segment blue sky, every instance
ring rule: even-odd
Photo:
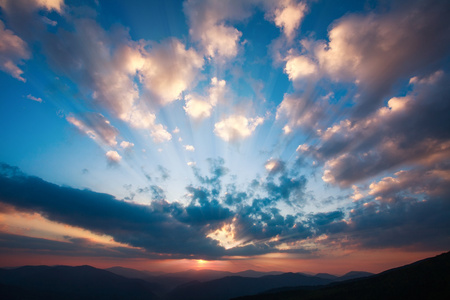
[[[398,256],[380,257],[376,262],[390,264],[396,258],[415,258],[448,250],[450,157],[449,89],[450,25],[446,17],[450,7],[445,1],[300,1],[294,0],[196,1],[136,1],[1,0],[0,5],[0,126],[2,177],[0,184],[2,253],[14,257],[16,241],[25,255],[32,250],[70,264],[69,256],[89,259],[95,256],[153,260],[166,259],[233,261],[239,258],[266,261],[268,267],[273,254],[290,260],[282,268],[288,270],[292,260],[333,259],[337,265],[361,253],[385,250]],[[69,250],[60,251],[51,242],[59,243]],[[72,230],[72,234],[64,234],[61,224]]]

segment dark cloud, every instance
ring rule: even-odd
[[[424,201],[411,197],[397,195],[393,202],[381,202],[377,201],[367,202],[355,208],[350,214],[350,222],[346,230],[342,232],[351,240],[349,242],[360,247],[372,249],[377,248],[393,247],[420,250],[433,250],[446,251],[450,246],[450,220],[448,216],[450,215],[450,205],[448,199],[436,198],[429,198]]]
[[[450,156],[450,124],[447,119],[450,112],[450,105],[447,100],[450,95],[450,77],[441,70],[421,78],[415,77],[410,82],[415,85],[412,91],[403,97],[396,97],[389,100],[387,106],[379,109],[375,112],[357,121],[344,120],[321,133],[320,142],[317,146],[302,150],[300,154],[310,154],[320,161],[325,162],[325,173],[323,179],[328,182],[348,186],[358,181],[367,179],[387,170],[391,170],[403,165],[410,165],[429,166],[447,160]]]
[[[143,248],[150,252],[181,254],[186,255],[192,254],[217,256],[222,254],[224,249],[218,246],[217,242],[205,237],[205,232],[182,223],[167,213],[156,210],[151,206],[144,206],[117,200],[111,195],[59,186],[47,182],[41,179],[20,174],[16,168],[3,165],[0,181],[0,200],[7,204],[13,205],[17,210],[27,212],[38,212],[48,219],[53,221],[84,228],[96,233],[111,235],[116,241]]]

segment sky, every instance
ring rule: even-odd
[[[446,1],[219,0],[151,1],[90,0],[0,0],[0,266],[52,264],[134,267],[140,269],[171,271],[195,269],[326,272],[341,274],[353,270],[377,272],[450,250],[450,3]]]

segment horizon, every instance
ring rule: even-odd
[[[236,274],[247,272],[256,272],[264,274],[274,273],[278,273],[282,274],[291,273],[300,274],[310,276],[316,276],[320,274],[326,274],[335,276],[340,277],[355,272],[365,272],[367,271],[361,270],[354,270],[341,274],[336,274],[324,272],[315,273],[313,272],[284,272],[275,270],[269,271],[256,271],[252,269],[248,269],[239,271],[223,271],[212,269],[202,268],[194,269],[196,268],[187,269],[179,271],[172,272],[158,271],[151,271],[143,269],[131,268],[123,267],[118,265],[110,267],[102,268],[98,268],[96,269],[106,270],[112,272],[110,269],[117,268],[139,271],[140,272],[146,272],[149,274],[153,274],[153,276],[160,276],[167,275],[190,272],[194,272],[209,271]],[[5,269],[15,269],[25,267],[90,267],[97,268],[90,265],[20,265],[22,266],[8,267],[2,267]],[[371,273],[375,275],[389,270],[396,269],[420,262],[426,260],[440,256],[449,253],[447,252],[442,252],[442,253],[416,261],[403,265],[398,266],[375,273],[369,272],[366,273]]]
[[[236,272],[243,270],[343,274],[356,270],[377,273],[449,251],[450,247],[450,59],[450,2],[435,0],[394,1],[270,0],[219,1],[215,0],[126,1],[116,0],[0,0],[0,268],[21,265],[88,265],[101,268],[119,266],[147,271],[202,269]]]

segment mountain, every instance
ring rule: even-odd
[[[168,299],[173,300],[177,300],[181,299],[188,300],[207,300],[211,299],[220,300],[226,300],[235,297],[254,294],[262,292],[271,289],[288,286],[314,286],[328,284],[331,280],[305,275],[293,273],[285,273],[280,275],[268,275],[257,278],[253,278],[237,276],[230,276],[219,279],[201,283],[202,282],[193,283],[179,287],[170,293]]]
[[[98,269],[88,266],[71,267],[67,266],[57,266],[53,267],[45,266],[27,266],[14,269],[0,269],[0,293],[3,299],[66,299],[70,300],[81,299],[158,299],[156,294],[160,292],[160,286],[138,279],[132,279],[123,277],[104,270]]]
[[[164,274],[159,277],[185,278],[190,280],[188,281],[198,281],[203,282],[217,279],[225,277],[235,275],[231,272],[225,271],[220,271],[207,269],[197,270],[190,269],[190,270],[173,273]]]
[[[224,271],[219,271],[206,269],[202,270],[192,270],[192,269],[180,272],[172,273],[154,274],[150,272],[136,270],[134,269],[119,267],[113,267],[104,270],[129,278],[138,278],[150,282],[158,284],[168,292],[169,291],[177,287],[189,285],[196,283],[209,281],[222,278],[229,276],[236,276],[257,278],[268,275],[279,275],[283,273],[276,271],[270,272],[260,272],[252,270],[247,270],[235,273]]]
[[[325,273],[319,273],[315,275],[315,277],[327,279],[334,281],[338,280],[339,278],[340,277],[331,274]]]
[[[105,270],[124,277],[129,278],[147,279],[149,276],[153,276],[154,274],[150,272],[137,270],[136,269],[120,267],[121,266],[115,266],[117,267],[113,267],[105,269]]]
[[[375,274],[367,272],[361,271],[351,271],[340,277],[336,278],[336,281],[344,281],[348,280],[361,278],[371,276]]]
[[[281,291],[269,291],[259,295],[249,296],[237,298],[234,300],[289,300],[294,299],[311,300],[346,299],[350,300],[357,299],[437,299],[450,299],[450,251],[432,258],[425,259],[409,265],[385,271],[379,274],[364,278],[354,279],[337,283],[333,283],[325,287],[307,288],[299,288]]]
[[[233,273],[233,276],[237,276],[246,277],[256,278],[268,275],[279,275],[284,273],[282,272],[277,271],[267,272],[260,272],[252,270],[246,270],[244,271]]]

